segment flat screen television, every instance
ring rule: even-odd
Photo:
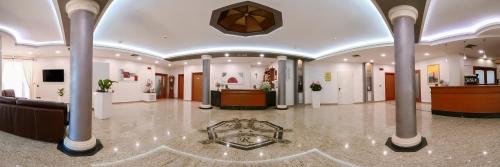
[[[43,82],[64,82],[64,70],[62,69],[45,69],[47,70],[43,70]]]

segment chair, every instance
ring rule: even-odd
[[[1,94],[2,96],[7,97],[17,97],[15,95],[15,91],[12,89],[5,89],[7,90],[3,90]]]

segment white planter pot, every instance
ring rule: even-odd
[[[312,107],[315,108],[320,108],[320,102],[321,92],[319,91],[312,91]]]
[[[112,93],[108,92],[94,92],[94,116],[99,119],[107,119],[111,117],[112,105]]]
[[[63,97],[62,96],[58,96],[58,102],[62,103],[63,101]]]
[[[156,93],[143,93],[143,101],[148,102],[155,102],[156,100]]]

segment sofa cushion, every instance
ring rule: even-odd
[[[0,103],[11,104],[16,104],[16,98],[12,97],[10,97],[0,96]]]
[[[11,89],[6,89],[8,90],[3,90],[1,94],[3,95],[1,96],[11,97],[15,97],[15,91]]]
[[[67,111],[67,105],[63,103],[54,102],[38,100],[19,99],[18,99],[16,101],[17,106],[18,105],[33,107],[45,108],[52,109],[62,109],[65,111]]]

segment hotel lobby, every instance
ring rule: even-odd
[[[135,1],[131,0],[2,0],[0,4],[0,91],[0,166],[30,167],[35,166],[159,166],[185,167],[226,166],[312,166],[316,167],[345,166],[351,167],[366,166],[500,166],[500,61],[500,0],[421,0],[417,1],[395,0],[323,0],[319,1],[291,0],[216,1],[170,0]]]

